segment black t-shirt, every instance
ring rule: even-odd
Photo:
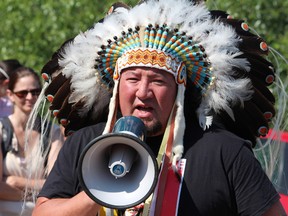
[[[262,169],[258,161],[254,156],[249,143],[229,132],[220,128],[213,127],[204,132],[197,124],[188,124],[184,138],[184,156],[187,160],[180,200],[178,215],[200,215],[204,216],[213,215],[229,216],[234,215],[261,215],[279,199],[278,194]],[[102,134],[105,125],[104,123],[84,128],[69,137],[60,151],[59,156],[39,195],[40,197],[55,198],[71,198],[82,190],[78,177],[77,168],[79,158],[82,150],[93,139]],[[146,143],[151,146],[156,156],[161,142],[161,137],[146,138]]]

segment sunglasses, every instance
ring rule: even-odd
[[[31,92],[32,96],[39,96],[41,91],[41,89],[34,89],[30,90],[24,90],[16,92],[12,92],[19,98],[26,98],[29,92],[30,94]]]

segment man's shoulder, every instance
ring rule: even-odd
[[[233,164],[239,156],[243,157],[253,157],[253,153],[252,151],[251,144],[247,141],[231,132],[221,128],[210,128],[209,130],[203,131],[198,131],[200,134],[194,135],[198,138],[192,138],[193,135],[190,136],[190,143],[185,143],[184,149],[185,151],[185,158],[189,160],[189,163],[193,164],[193,163],[197,164],[201,167],[210,167],[219,172],[228,172],[231,168]],[[205,158],[205,160],[202,159]]]
[[[209,130],[205,133],[204,133],[207,137],[211,137],[215,138],[220,141],[222,140],[227,141],[232,141],[238,143],[248,142],[248,141],[239,136],[232,132],[226,129],[218,127],[215,127],[210,130]]]
[[[203,138],[204,142],[210,142],[212,146],[218,145],[222,150],[225,150],[238,151],[244,147],[247,148],[252,149],[252,143],[248,140],[246,140],[241,137],[240,137],[232,132],[222,128],[215,128],[203,133]]]
[[[89,142],[98,137],[102,135],[106,123],[104,122],[102,122],[97,124],[88,126],[80,129],[69,136],[68,136],[66,142],[65,140],[64,146],[69,146],[66,148],[70,148],[71,150],[71,146],[75,146],[75,148],[84,148]]]
[[[80,129],[74,133],[73,134],[73,135],[80,136],[96,136],[94,135],[98,136],[102,134],[104,130],[104,128],[106,124],[106,122],[101,122],[96,124],[88,126],[87,126],[83,128]]]
[[[216,126],[204,131],[201,128],[190,133],[186,136],[185,146],[190,149],[191,147],[194,151],[197,149],[200,151],[205,151],[205,152],[209,151],[213,152],[217,151],[222,152],[234,152],[234,154],[237,154],[243,147],[246,148],[252,149],[252,145],[250,141],[246,140],[227,130]]]

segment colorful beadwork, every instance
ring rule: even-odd
[[[59,112],[59,110],[53,110],[53,114],[56,118]]]
[[[273,118],[273,114],[270,112],[266,112],[263,114],[266,120],[271,120]]]
[[[54,96],[50,94],[49,94],[46,96],[48,101],[51,103],[53,102],[54,98]]]
[[[268,133],[268,128],[264,126],[261,126],[258,130],[259,135],[264,136]]]
[[[64,119],[60,119],[60,123],[62,126],[66,126],[69,122],[67,119],[63,118]]]
[[[266,51],[268,50],[268,46],[265,42],[261,42],[260,45],[261,50]]]
[[[272,84],[273,83],[275,79],[274,75],[268,75],[265,80],[267,84]]]
[[[121,37],[116,37],[107,41],[108,45],[102,45],[101,50],[98,52],[99,58],[95,60],[98,62],[97,67],[102,82],[109,88],[113,85],[112,77],[117,80],[119,74],[113,74],[115,70],[116,64],[118,64],[117,71],[121,71],[122,68],[128,65],[139,66],[157,66],[157,67],[173,74],[180,83],[186,83],[186,73],[185,78],[183,82],[183,65],[181,69],[181,75],[177,74],[177,70],[181,63],[184,62],[187,76],[195,85],[197,87],[203,90],[208,88],[211,82],[212,77],[212,73],[210,69],[210,64],[204,48],[191,37],[187,37],[184,32],[180,32],[176,29],[172,30],[167,28],[165,24],[161,26],[149,24],[143,31],[139,26],[134,29],[129,28],[127,32],[122,32]],[[140,34],[141,29],[144,34]],[[140,35],[144,35],[142,39]],[[139,42],[143,40],[143,44]],[[118,59],[122,56],[122,59]]]
[[[170,73],[175,77],[175,81],[179,84],[185,83],[186,83],[186,74],[183,74],[183,70],[180,67],[182,63],[178,59],[173,56],[152,48],[136,48],[138,49],[133,49],[127,52],[120,57],[117,62],[117,70],[115,70],[114,79],[118,79],[120,75],[119,73],[122,69],[130,67],[137,66],[151,67],[161,69]],[[181,77],[180,82],[178,83],[178,78],[176,77]],[[182,72],[182,75],[178,75],[178,72]]]
[[[243,22],[242,24],[241,22],[241,26],[244,31],[249,31],[249,27],[247,23]]]
[[[50,80],[50,76],[46,73],[42,73],[41,75],[44,81],[48,82]]]

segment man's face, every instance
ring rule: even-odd
[[[140,118],[146,126],[148,136],[155,136],[164,133],[172,108],[174,104],[177,92],[177,85],[173,76],[166,72],[159,69],[140,67],[133,68],[129,68],[122,71],[119,87],[119,100],[121,112],[123,116],[127,116],[131,115]]]

